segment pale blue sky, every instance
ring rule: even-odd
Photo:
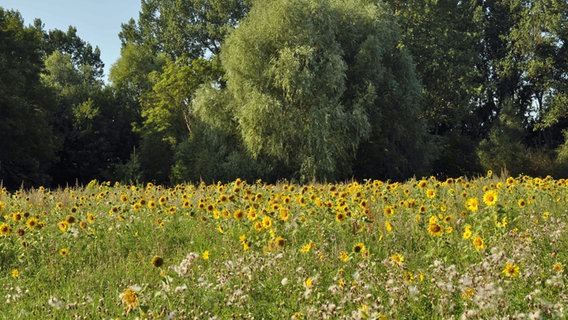
[[[120,56],[120,41],[118,37],[122,23],[126,23],[131,17],[137,20],[140,7],[140,0],[0,0],[0,8],[18,10],[23,17],[25,25],[33,24],[34,18],[40,18],[44,24],[45,30],[59,29],[66,32],[70,25],[76,27],[78,36],[90,43],[93,47],[98,46],[101,51],[101,57],[105,65],[105,81],[108,76],[108,71]]]

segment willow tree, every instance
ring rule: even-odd
[[[276,158],[294,169],[303,180],[344,178],[351,174],[356,154],[363,141],[373,144],[377,152],[400,154],[403,159],[407,151],[397,147],[402,145],[415,153],[411,147],[423,140],[425,130],[417,119],[419,88],[408,54],[397,45],[400,35],[392,17],[384,8],[369,1],[275,0],[254,2],[251,12],[227,38],[221,49],[221,59],[225,70],[226,88],[206,85],[197,95],[195,108],[205,121],[213,125],[232,126],[240,135],[250,153],[256,157],[264,155]],[[199,94],[217,95],[226,102],[221,107],[216,99],[202,99]],[[406,132],[416,141],[403,141]],[[218,121],[221,116],[235,121]],[[385,161],[384,168],[393,165]],[[220,112],[206,112],[212,109]]]

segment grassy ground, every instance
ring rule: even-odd
[[[568,190],[568,181],[525,177],[510,178],[488,176],[472,180],[460,178],[441,181],[431,178],[400,183],[373,181],[320,185],[270,185],[240,181],[214,185],[181,185],[169,189],[154,185],[132,186],[93,182],[86,187],[61,190],[37,189],[12,193],[3,191],[0,196],[0,276],[1,290],[0,319],[155,318],[186,319],[362,318],[379,319],[453,318],[480,319],[508,316],[515,318],[566,318],[568,298],[565,288],[568,238],[566,233]]]

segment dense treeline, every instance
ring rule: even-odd
[[[99,49],[79,38],[72,26],[66,31],[44,29],[39,19],[27,27],[18,12],[0,9],[0,178],[6,187],[87,182],[93,179],[176,183],[182,181],[244,179],[339,180],[353,178],[403,179],[415,175],[471,175],[489,169],[507,169],[510,174],[561,175],[568,174],[568,25],[568,3],[563,0],[376,1],[368,0],[142,0],[139,17],[123,24],[121,33],[122,51],[105,84]]]

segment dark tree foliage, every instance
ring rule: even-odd
[[[55,110],[55,100],[54,93],[41,83],[40,77],[43,67],[41,51],[41,32],[31,27],[25,27],[19,13],[0,9],[0,178],[5,186],[12,188],[22,185],[26,186],[50,183],[50,178],[46,171],[56,159],[56,151],[60,145],[50,125],[49,121]]]

